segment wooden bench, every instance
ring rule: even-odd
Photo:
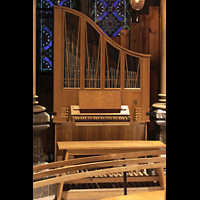
[[[43,187],[42,186],[54,184],[58,184],[58,188],[56,195],[56,200],[61,199],[62,193],[62,187],[64,182],[69,182],[81,179],[91,178],[98,175],[102,175],[112,173],[121,173],[133,170],[148,169],[153,169],[151,168],[159,169],[163,169],[166,165],[166,158],[159,156],[166,154],[166,150],[150,150],[146,151],[139,151],[122,153],[114,154],[110,154],[98,156],[94,156],[75,159],[60,161],[47,164],[39,165],[33,167],[33,188]],[[165,190],[165,181],[161,173],[158,175],[161,185],[163,185]],[[83,170],[79,173],[76,173],[77,170]]]
[[[73,141],[61,142],[57,142],[58,148],[58,150],[63,150],[63,155],[62,159],[64,160],[64,159],[68,160],[69,154],[70,156],[81,155],[102,155],[112,153],[132,152],[136,151],[153,150],[157,150],[161,148],[166,148],[166,145],[160,141],[135,141],[127,140],[110,140],[108,141]],[[161,175],[162,179],[164,179],[164,176],[163,169],[156,169],[156,173]],[[64,183],[63,183],[61,184],[60,185],[60,190],[62,190]],[[164,185],[161,184],[161,187],[164,188]],[[158,180],[162,183],[164,181]],[[109,181],[108,177],[106,181]]]
[[[106,140],[102,141],[73,141],[61,142],[57,142],[58,148],[58,150],[63,150],[63,154],[62,159],[64,160],[68,160],[69,156],[82,155],[100,155],[116,153],[121,153],[138,151],[151,150],[158,150],[162,148],[166,148],[166,145],[160,141],[147,141],[141,140],[143,141],[136,140],[138,141],[126,140],[112,140],[104,141]],[[162,168],[158,168],[157,170],[156,168],[156,173],[158,176],[161,187],[163,189],[165,188],[164,173]],[[64,182],[58,185],[58,189],[59,191],[57,193],[60,198],[61,193],[63,189]],[[96,177],[96,182],[100,181],[103,179],[97,178]],[[124,194],[127,193],[127,189],[125,187],[124,190]],[[107,182],[111,182],[111,179],[107,178]],[[87,184],[89,180],[84,179]],[[137,182],[142,181],[139,178]],[[120,179],[119,177],[118,180]]]
[[[100,155],[112,153],[118,153],[134,151],[151,150],[157,150],[161,148],[166,148],[166,145],[160,141],[141,141],[121,140],[111,140],[107,141],[73,141],[61,142],[57,142],[58,148],[58,150],[64,150],[64,158],[67,151],[69,155]]]

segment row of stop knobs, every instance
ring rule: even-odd
[[[77,118],[77,116],[73,118],[76,120],[129,120],[129,118],[125,116],[78,116]]]

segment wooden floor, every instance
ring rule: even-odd
[[[32,200],[54,200],[55,196],[56,195],[52,195],[50,196],[39,198],[38,198]]]
[[[108,200],[110,200],[113,198],[111,197],[118,196],[123,197],[123,189],[115,189],[115,190],[106,188],[108,189],[89,189],[91,190],[84,189],[76,191],[74,190],[68,192],[64,191],[63,190],[62,198],[70,200],[99,200],[104,198],[108,198]],[[128,195],[132,195],[134,194],[150,192],[157,191],[161,191],[160,188],[161,187],[143,187],[139,188],[131,188],[131,191],[128,187]],[[45,197],[32,199],[35,200],[53,200],[55,197],[55,195]],[[115,200],[119,200],[117,199],[112,199]],[[155,200],[154,198],[151,200]],[[119,199],[122,200],[124,199]],[[127,200],[129,200],[128,198]],[[160,200],[159,198],[158,200]]]
[[[123,188],[117,188],[113,190],[114,189],[105,188],[107,189],[88,189],[72,190],[68,192],[67,191],[63,191],[62,198],[70,200],[99,200],[105,198],[110,198],[114,196],[123,196],[124,190],[123,192]],[[139,188],[133,188],[129,189],[128,187],[127,193],[129,194],[133,194],[142,193],[160,190],[160,187],[143,187]]]
[[[132,194],[124,196],[123,194],[123,196],[119,196],[103,199],[101,200],[164,200],[165,192],[165,190],[159,190],[161,191],[156,191],[145,193]]]

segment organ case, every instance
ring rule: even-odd
[[[75,10],[66,7],[58,6],[54,6],[54,38],[53,43],[54,51],[53,66],[54,80],[53,109],[58,115],[54,117],[55,129],[55,159],[63,154],[57,151],[56,141],[96,140],[144,140],[147,138],[146,133],[146,126],[150,116],[145,116],[149,109],[150,55],[131,51],[119,45],[112,40],[89,18],[83,14]],[[88,99],[98,97],[89,103]],[[121,114],[125,109],[127,111],[125,115]],[[74,114],[77,109],[79,110],[79,114]],[[84,108],[84,103],[89,104]]]

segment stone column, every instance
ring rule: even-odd
[[[38,101],[35,100],[39,97],[36,94],[36,0],[33,0],[33,112],[42,112],[46,110],[46,108],[42,106],[38,105],[37,106],[38,102]]]
[[[44,112],[46,109],[46,108],[40,105],[38,105],[38,101],[35,99],[39,97],[36,94],[36,0],[33,0],[33,164],[37,164],[43,162],[43,156],[42,139],[41,134],[43,130],[51,126],[48,124],[50,121],[50,117],[48,113]]]
[[[160,0],[160,7],[161,25],[161,65],[160,82],[160,94],[158,94],[159,98],[158,102],[153,104],[152,106],[156,108],[165,109],[166,109],[166,0]]]
[[[160,83],[160,94],[158,94],[159,97],[158,102],[155,103],[151,106],[156,110],[154,110],[156,118],[156,122],[160,127],[160,141],[166,143],[166,0],[160,0],[160,7],[161,25],[161,64]]]
[[[39,97],[36,94],[36,0],[33,0],[33,165],[44,164],[43,152],[42,139],[42,131],[50,127],[49,123],[50,121],[50,116],[46,111],[45,113],[46,108],[40,105],[38,105],[38,101],[35,100]],[[40,198],[46,196],[48,196],[50,192],[49,193],[50,189],[48,185],[43,187],[37,188],[33,190],[33,199]]]
[[[165,95],[166,97],[166,0],[161,0],[160,4],[161,14],[161,94]]]

